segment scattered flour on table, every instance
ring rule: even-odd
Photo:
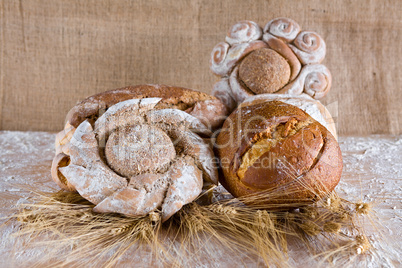
[[[365,267],[401,267],[400,255],[402,256],[401,244],[402,234],[402,207],[401,203],[402,189],[402,136],[341,137],[339,141],[344,160],[344,169],[341,181],[335,190],[343,197],[351,201],[357,201],[374,202],[374,208],[375,212],[373,220],[377,223],[378,231],[368,226],[366,232],[372,242],[375,249],[375,254],[365,260]],[[22,132],[0,131],[0,218],[11,214],[18,204],[29,202],[29,198],[33,196],[31,190],[48,191],[55,191],[59,189],[51,178],[50,169],[54,151],[55,134],[40,132]],[[3,225],[5,219],[0,219],[0,254],[2,267],[15,267],[22,263],[33,259],[42,254],[40,248],[25,251],[18,247],[13,252],[13,244],[22,245],[23,241],[18,241],[9,238],[9,234],[15,231],[17,227],[15,223]],[[146,267],[150,260],[149,251],[143,249],[134,253],[130,251],[120,260],[119,267],[135,262],[140,267]],[[300,255],[297,247],[290,249],[291,263],[301,264],[302,262],[291,257]],[[218,256],[225,256],[224,252],[215,245],[210,244],[208,248]],[[206,257],[199,266],[209,265]],[[255,260],[251,260],[248,266],[256,266]],[[235,262],[238,258],[233,257],[229,262]],[[172,243],[179,249],[181,244]],[[220,200],[226,197],[218,195]],[[191,263],[191,255],[187,259]],[[313,263],[310,267],[315,267]]]

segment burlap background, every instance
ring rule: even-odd
[[[210,52],[216,43],[223,41],[228,28],[237,21],[245,19],[252,20],[264,26],[270,19],[281,16],[293,18],[305,29],[318,32],[327,41],[327,56],[324,62],[333,74],[333,89],[323,101],[334,114],[338,123],[338,130],[341,135],[385,133],[402,134],[402,114],[400,106],[402,99],[401,79],[402,27],[402,1],[396,1],[266,1],[204,1],[162,0],[158,1],[142,0],[138,1],[118,0],[81,1],[77,0],[51,1],[2,0],[1,4],[0,115],[0,129],[57,131],[62,128],[65,114],[79,100],[94,93],[131,84],[158,83],[188,87],[209,93],[217,78],[209,71]]]

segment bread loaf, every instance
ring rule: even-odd
[[[83,197],[95,205],[94,211],[104,213],[114,212],[132,216],[141,216],[158,209],[162,212],[162,221],[166,221],[183,206],[198,197],[204,184],[218,184],[218,173],[215,158],[209,139],[214,128],[218,127],[226,115],[227,109],[218,99],[207,94],[182,88],[154,85],[145,85],[119,89],[105,92],[89,97],[71,109],[67,116],[65,129],[56,135],[56,155],[52,164],[52,177],[61,188],[70,191],[76,191]]]
[[[268,22],[262,29],[253,21],[240,21],[231,27],[225,39],[226,42],[220,42],[212,50],[210,61],[210,69],[222,79],[214,85],[213,95],[222,100],[229,109],[233,109],[247,98],[258,94],[273,93],[299,95],[305,93],[316,99],[324,97],[330,89],[332,78],[328,69],[321,63],[325,57],[326,51],[326,45],[324,41],[317,33],[309,31],[302,31],[299,25],[290,18],[277,18]]]
[[[333,190],[340,180],[342,168],[342,158],[340,149],[334,137],[328,130],[306,113],[297,107],[278,101],[265,101],[240,106],[227,118],[216,140],[216,151],[221,162],[222,174],[220,181],[229,192],[236,197],[254,196],[266,193],[252,203],[269,208],[276,206],[286,208],[312,202],[322,197]]]

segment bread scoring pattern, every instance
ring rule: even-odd
[[[332,191],[339,182],[342,169],[342,156],[336,140],[328,130],[302,110],[295,106],[274,100],[258,100],[258,101],[241,104],[226,120],[216,140],[217,152],[220,159],[223,173],[220,180],[224,187],[235,197],[241,197],[264,193],[265,190],[271,193],[268,199],[263,197],[259,200],[258,204],[269,208],[273,205],[283,204],[290,208],[294,203],[296,208],[302,204],[314,202]]]

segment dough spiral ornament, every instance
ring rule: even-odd
[[[301,71],[298,77],[294,81],[278,92],[279,93],[285,93],[294,95],[298,95],[303,93],[303,92],[307,94],[316,99],[321,98],[327,94],[331,86],[332,82],[332,77],[330,72],[327,67],[321,64],[314,64],[310,65],[305,65]]]
[[[268,22],[262,30],[254,21],[241,21],[233,25],[229,30],[224,42],[217,44],[211,54],[210,69],[222,79],[214,87],[213,94],[223,102],[231,111],[246,98],[253,95],[282,93],[295,94],[300,94],[304,92],[316,99],[324,97],[329,91],[331,84],[331,75],[328,69],[320,64],[326,56],[326,45],[321,36],[314,32],[308,31],[301,31],[301,27],[294,20],[287,18],[277,18]],[[309,65],[318,65],[321,67],[306,67]],[[306,75],[311,69],[318,70]]]
[[[324,41],[321,36],[314,32],[308,31],[302,31],[296,38],[293,42],[293,46],[292,44],[289,45],[290,47],[298,57],[302,64],[308,64],[321,63],[325,57],[326,51],[326,45]]]
[[[250,42],[261,38],[262,34],[262,30],[261,29],[255,22],[249,21],[240,21],[232,26],[229,31],[225,39],[228,44],[232,45],[238,43]]]
[[[221,70],[227,56],[227,55],[230,45],[224,42],[220,42],[214,47],[212,52],[211,55],[210,67],[215,73],[219,75],[223,75],[225,74],[225,70]]]
[[[267,23],[265,27],[264,28],[264,34],[266,34],[267,33],[279,38],[286,42],[290,42],[295,39],[298,34],[300,31],[300,27],[298,23],[291,19],[287,18],[276,18]]]
[[[326,95],[329,90],[330,86],[331,88],[332,78],[331,74],[329,71],[324,65],[310,65],[313,66],[317,66],[317,71],[312,71],[306,76],[304,86],[304,92],[311,96],[316,98],[320,98]],[[318,67],[318,66],[322,66],[323,67]]]

